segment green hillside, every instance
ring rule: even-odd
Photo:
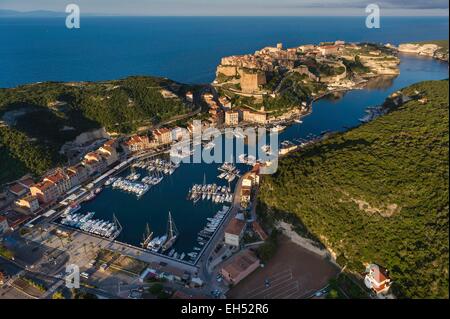
[[[413,95],[416,90],[423,92],[428,101],[425,105],[413,100],[394,108],[386,115],[350,131],[332,137],[320,143],[282,159],[276,175],[264,177],[260,194],[260,206],[267,209],[260,213],[269,220],[284,218],[298,222],[298,229],[305,235],[318,239],[338,255],[338,262],[357,272],[364,271],[363,263],[374,262],[389,268],[394,283],[393,291],[398,297],[417,298],[448,298],[449,243],[448,170],[449,159],[448,104],[448,80],[423,82],[404,89],[406,95]]]
[[[81,82],[67,83],[51,82],[32,84],[9,89],[0,89],[0,146],[2,150],[2,159],[6,160],[2,166],[1,183],[19,176],[26,170],[37,174],[63,160],[58,152],[63,144],[84,132],[95,128],[104,127],[111,132],[129,133],[144,125],[154,124],[190,112],[192,107],[184,101],[185,93],[194,88],[162,78],[146,77],[130,77],[125,79],[100,82]],[[26,145],[24,154],[20,149],[21,145]],[[41,162],[37,154],[44,155]]]

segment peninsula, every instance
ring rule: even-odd
[[[5,186],[0,198],[0,233],[14,239],[0,242],[0,258],[28,270],[26,276],[7,274],[9,282],[37,298],[83,297],[64,288],[65,281],[57,276],[68,260],[80,266],[84,296],[151,298],[229,297],[240,298],[312,298],[324,296],[336,298],[448,297],[448,80],[422,82],[400,90],[398,83],[424,81],[424,72],[409,72],[416,59],[406,59],[400,75],[398,48],[376,44],[335,42],[284,49],[281,44],[259,50],[255,54],[222,58],[213,85],[188,85],[162,78],[138,76],[112,81],[63,83],[55,82],[38,83],[0,90],[0,158],[2,165],[0,180]],[[243,163],[224,163],[218,168],[207,162],[195,165],[172,163],[167,156],[188,157],[196,152],[216,148],[214,141],[205,140],[182,152],[173,152],[173,147],[187,130],[192,138],[194,119],[200,120],[202,128],[259,126],[280,134],[279,169],[274,175],[266,176],[261,169],[270,162],[262,160],[256,163],[245,154],[236,154]],[[383,105],[367,107],[366,103],[380,103],[378,89],[346,94],[341,101],[324,99],[315,112],[303,118],[312,108],[312,102],[330,94],[365,87],[386,77],[390,80],[398,75],[394,90]],[[424,63],[440,68],[440,78],[448,77],[448,67],[426,58]],[[245,135],[236,129],[233,139],[244,139]],[[40,251],[31,262],[29,258],[37,245]],[[270,145],[262,145],[259,149],[271,153]],[[364,94],[373,95],[371,99],[359,100]],[[346,128],[346,132],[330,133],[340,128]]]
[[[309,104],[312,99],[322,96],[334,91],[347,90],[363,86],[370,78],[382,76],[395,76],[399,74],[398,66],[400,62],[395,50],[387,46],[369,43],[347,43],[343,41],[337,41],[330,43],[322,43],[318,45],[302,45],[297,47],[284,49],[281,43],[274,47],[266,47],[251,54],[237,56],[223,57],[217,69],[214,85],[222,98],[229,100],[235,105],[252,110],[260,110],[266,112],[275,117],[282,117],[285,113]]]

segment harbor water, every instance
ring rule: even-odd
[[[139,199],[133,194],[107,187],[93,200],[82,204],[81,213],[96,211],[95,217],[111,221],[114,213],[124,228],[118,240],[138,246],[142,240],[147,222],[156,237],[166,234],[168,215],[169,210],[180,234],[178,239],[173,247],[178,253],[188,253],[193,251],[193,247],[197,246],[197,233],[204,228],[207,223],[207,218],[211,217],[224,206],[230,203],[216,204],[206,200],[200,200],[195,204],[187,198],[189,189],[195,184],[210,183],[227,186],[227,181],[218,179],[220,163],[183,164],[171,175],[165,176],[161,183],[153,187]],[[366,107],[380,105],[388,95],[397,90],[410,84],[425,80],[434,80],[448,78],[448,64],[426,58],[401,55],[400,76],[393,79],[380,79],[370,84],[369,88],[342,93],[340,97],[327,97],[315,102],[311,114],[303,118],[303,123],[290,126],[280,133],[279,141],[307,138],[310,134],[319,135],[325,131],[341,131],[360,124],[359,119],[364,116]],[[237,167],[243,172],[250,167],[240,163]],[[145,176],[145,171],[137,168],[136,172],[143,174],[141,178]],[[122,176],[130,175],[130,170],[123,172]],[[236,183],[236,179],[231,186]]]

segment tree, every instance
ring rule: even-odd
[[[63,292],[57,291],[52,295],[52,299],[65,299],[64,295],[61,293]]]
[[[157,295],[163,291],[163,285],[160,283],[154,283],[154,284],[150,286],[148,290],[149,290],[150,293],[156,296]]]

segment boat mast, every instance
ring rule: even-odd
[[[172,218],[171,213],[169,210],[168,227],[168,232],[167,230],[168,240],[169,240],[176,236],[177,234],[177,230]]]
[[[143,240],[142,244],[143,248],[147,247],[153,236],[153,232],[151,232],[148,222],[147,224],[146,222],[146,226],[143,238]]]

